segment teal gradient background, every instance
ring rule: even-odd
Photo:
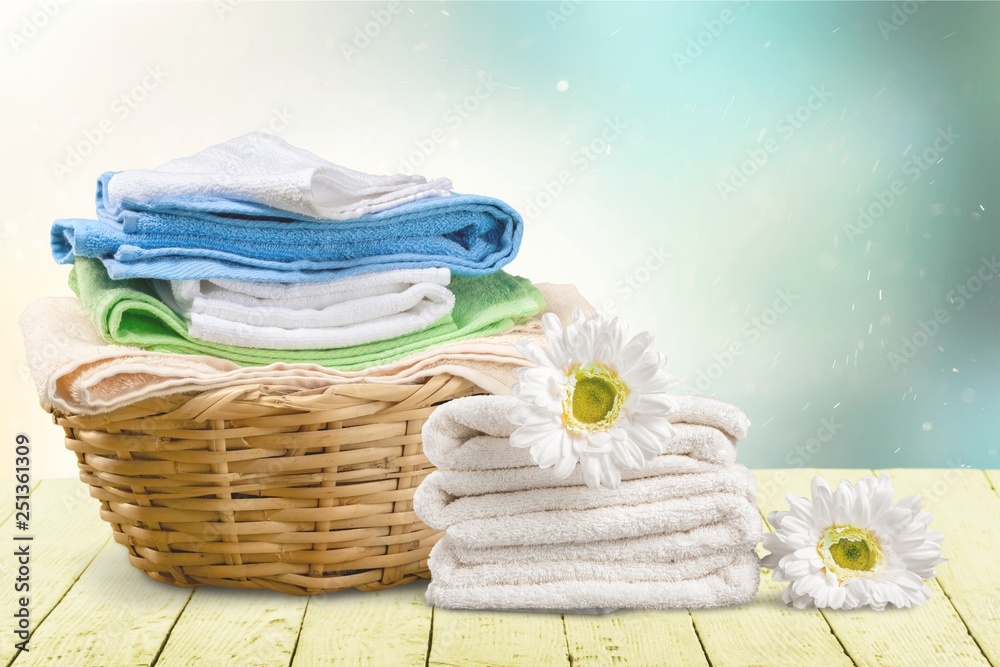
[[[650,329],[688,392],[710,393],[745,409],[754,424],[739,457],[751,467],[1000,466],[1000,186],[1000,5],[993,3],[628,3],[158,3],[100,3],[69,6],[0,66],[6,90],[23,91],[4,99],[4,182],[20,186],[0,248],[12,296],[2,335],[18,351],[16,315],[31,298],[65,293],[66,268],[53,265],[46,252],[48,226],[53,218],[91,214],[94,178],[103,170],[148,167],[263,126],[338,163],[373,172],[405,170],[452,178],[457,190],[499,196],[523,212],[527,221],[522,253],[509,270],[538,281],[573,282],[602,312],[624,316],[636,330]],[[6,418],[11,431],[52,429],[23,374],[23,359],[13,358],[5,372],[21,391]],[[124,118],[113,115],[112,102],[154,65],[170,75]],[[109,116],[116,129],[66,174],[59,168],[87,130]],[[4,26],[14,31],[33,4],[5,6]]]

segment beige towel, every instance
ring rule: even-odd
[[[68,413],[87,415],[108,412],[142,400],[236,385],[261,384],[309,389],[348,383],[406,384],[445,372],[467,379],[490,393],[506,394],[514,380],[512,369],[529,364],[514,346],[521,341],[544,344],[539,317],[498,336],[461,341],[431,348],[389,364],[360,371],[343,372],[311,364],[274,364],[264,367],[246,367],[210,356],[171,354],[107,344],[91,326],[80,304],[73,298],[46,298],[30,304],[20,319],[28,365],[42,404]],[[572,285],[539,284],[547,303],[545,312],[553,312],[566,322],[576,307],[591,315],[595,311]]]

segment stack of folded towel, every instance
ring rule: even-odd
[[[260,367],[241,366],[231,361],[207,355],[166,353],[107,343],[88,321],[87,314],[76,299],[63,297],[41,299],[30,304],[20,319],[28,365],[42,404],[71,414],[90,415],[113,411],[143,400],[234,386],[267,385],[312,390],[345,383],[410,384],[444,372],[465,379],[489,393],[507,395],[514,380],[513,370],[531,363],[515,348],[518,343],[544,344],[540,316],[536,316],[506,332],[487,337],[448,342],[386,364],[355,371],[340,371],[310,363],[276,363]],[[546,301],[545,312],[555,314],[566,325],[575,309],[593,316],[594,310],[572,285],[537,284]]]
[[[756,547],[763,527],[754,501],[755,485],[751,472],[736,462],[736,443],[745,436],[749,421],[739,409],[710,398],[680,396],[671,419],[677,432],[665,445],[665,453],[649,461],[643,470],[624,471],[619,489],[589,489],[578,470],[564,480],[533,464],[528,450],[510,446],[509,437],[517,427],[507,419],[519,400],[508,396],[482,396],[455,400],[437,409],[423,429],[425,453],[438,470],[425,479],[416,492],[413,509],[429,527],[447,530],[430,555],[432,580],[427,590],[427,603],[445,608],[567,611],[577,613],[599,613],[622,608],[712,607],[741,604],[753,598],[760,578]]]
[[[161,352],[206,355],[248,366],[288,363],[316,364],[339,371],[362,371],[394,362],[436,346],[503,333],[534,316],[544,307],[544,296],[528,281],[500,270],[516,256],[522,233],[522,218],[506,204],[493,198],[453,193],[448,179],[429,181],[419,176],[375,176],[340,167],[269,134],[250,134],[153,169],[102,174],[97,187],[97,219],[57,220],[51,231],[52,253],[59,263],[74,263],[70,283],[93,326],[107,342]]]

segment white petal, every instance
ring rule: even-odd
[[[857,526],[867,528],[871,517],[871,495],[864,493],[857,493],[855,499],[853,513],[853,520]]]
[[[661,367],[654,378],[645,383],[642,390],[653,393],[661,393],[666,392],[676,387],[681,383],[680,379],[674,376]]]
[[[526,343],[522,341],[518,341],[514,346],[520,354],[537,366],[551,367],[552,363],[550,358],[548,352],[539,346],[533,343]]]
[[[787,532],[808,533],[810,530],[811,526],[795,516],[785,516],[781,523],[782,530]]]
[[[780,554],[771,553],[764,556],[761,560],[761,567],[765,569],[774,570],[777,566],[780,559]]]
[[[517,429],[511,434],[510,439],[511,444],[516,447],[524,447],[529,446],[549,437],[552,437],[559,433],[561,429],[550,423],[536,425],[522,426]]]
[[[782,563],[786,575],[790,577],[797,578],[808,576],[811,572],[808,562],[802,560],[797,558],[785,558]]]
[[[623,469],[627,469],[640,470],[644,468],[646,460],[643,450],[629,437],[623,437],[615,443],[613,451],[613,460]]]
[[[673,425],[666,416],[658,415],[653,415],[642,413],[636,413],[629,418],[628,423],[630,426],[637,426],[644,429],[653,437],[664,442],[675,436],[676,431]]]
[[[659,353],[652,352],[643,356],[639,361],[626,371],[622,372],[622,376],[630,387],[643,387],[655,378],[664,365],[665,361],[665,356]]]
[[[846,524],[853,523],[851,513],[855,491],[854,487],[846,480],[842,480],[838,485],[833,495],[833,519],[835,524]]]
[[[610,322],[606,322],[599,326],[594,343],[593,356],[594,360],[606,366],[615,367],[627,330],[627,326],[620,318],[616,318]]]
[[[634,337],[622,348],[620,365],[618,369],[619,373],[626,376],[636,364],[642,359],[646,352],[651,346],[653,342],[653,336],[648,332],[641,332]]]
[[[608,457],[603,461],[601,478],[602,484],[609,489],[616,489],[620,487],[621,479],[621,470],[611,459],[611,457]]]
[[[676,406],[675,399],[666,394],[644,394],[639,397],[635,404],[634,412],[666,417],[673,412]]]
[[[767,516],[767,522],[777,529],[780,528],[782,522],[785,517],[789,515],[789,512],[785,511],[771,511]]]
[[[920,513],[922,509],[922,501],[920,497],[916,495],[912,495],[901,499],[897,505],[898,507],[909,510],[911,512],[915,515]]]
[[[557,360],[565,359],[566,355],[565,346],[563,340],[563,328],[557,316],[552,313],[546,313],[542,318],[543,332],[549,345],[550,357],[554,363]],[[558,367],[558,363],[554,364]]]
[[[554,469],[554,476],[559,479],[564,479],[570,476],[574,471],[579,460],[577,456],[575,454],[563,457],[559,460]]]
[[[829,589],[829,594],[828,607],[837,610],[842,608],[847,598],[847,590],[842,587],[838,586]]]
[[[811,492],[814,516],[813,521],[813,526],[816,531],[822,530],[833,523],[833,500],[831,490],[825,479],[820,476],[814,476],[811,485]]]
[[[621,317],[616,317],[612,319],[607,328],[607,335],[611,346],[614,350],[617,356],[625,344],[629,331],[628,324]]]
[[[812,504],[808,499],[796,497],[791,494],[786,494],[786,501],[788,502],[791,514],[802,521],[806,525],[810,525],[812,517]]]
[[[560,446],[561,438],[558,432],[553,431],[538,439],[530,451],[534,462],[542,468],[547,468],[551,467],[560,460]]]
[[[580,460],[581,467],[585,482],[588,487],[594,489],[599,488],[601,480],[601,475],[600,462],[597,456],[585,455]]]
[[[547,334],[561,335],[563,328],[562,324],[559,318],[555,313],[547,312],[542,316],[541,320],[543,331]]]
[[[650,459],[663,453],[665,449],[665,444],[666,438],[659,437],[648,429],[645,424],[634,420],[628,428],[629,436],[642,451],[646,458]]]

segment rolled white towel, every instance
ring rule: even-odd
[[[476,396],[451,401],[436,409],[423,428],[424,450],[429,460],[438,468],[444,470],[477,470],[526,467],[533,465],[529,449],[512,448],[507,440],[517,427],[507,417],[519,403],[518,399],[508,396]],[[673,396],[678,409],[669,416],[671,423],[706,426],[720,431],[726,438],[695,439],[674,437],[664,443],[666,454],[686,455],[717,464],[733,463],[736,455],[736,442],[745,437],[750,422],[740,409],[712,398],[693,396]]]
[[[520,468],[507,468],[483,471],[439,470],[435,472],[436,482],[445,493],[456,497],[529,490],[539,488],[555,488],[584,485],[581,471],[576,470],[567,478],[561,479],[553,476],[550,470],[532,466]],[[642,479],[667,474],[702,473],[718,470],[720,466],[683,455],[665,454],[650,460],[642,470],[627,470],[622,473],[622,480]]]
[[[547,510],[465,521],[453,524],[427,524],[435,528],[447,528],[447,534],[456,544],[465,548],[576,543],[603,541],[684,531],[725,521],[745,521],[752,525],[759,525],[760,518],[751,495],[716,492],[668,499],[636,505],[567,510]]]
[[[191,335],[202,340],[230,345],[282,349],[304,349],[344,347],[397,337],[425,328],[449,314],[454,307],[455,297],[448,288],[450,273],[447,269],[431,268],[377,272],[317,283],[269,283],[226,280],[152,281],[160,299],[185,320]]]
[[[350,276],[330,281],[297,283],[252,282],[223,279],[174,281],[155,281],[169,283],[172,295],[185,313],[196,313],[253,324],[267,323],[274,326],[291,327],[321,327],[354,324],[405,310],[414,300],[414,287],[419,295],[430,292],[431,287],[448,287],[451,277],[448,268],[424,268],[381,271]],[[269,319],[253,315],[262,307],[269,309]],[[359,310],[362,305],[372,307],[373,313]]]
[[[430,562],[433,575],[426,592],[427,604],[443,608],[518,611],[545,611],[579,613],[606,613],[615,609],[636,608],[640,609],[701,608],[737,605],[749,602],[755,595],[759,582],[759,559],[753,548],[730,552],[728,562],[710,572],[704,572],[697,561],[691,561],[680,569],[689,569],[690,577],[678,579],[684,572],[673,573],[666,579],[637,579],[640,569],[612,566],[596,572],[588,572],[586,568],[573,568],[567,563],[566,578],[544,581],[554,573],[551,569],[540,573],[534,564],[511,563],[507,583],[471,583],[447,550],[434,549]]]
[[[755,479],[752,473],[742,465],[715,468],[707,471],[665,475],[662,470],[675,470],[689,462],[695,464],[701,463],[687,457],[661,456],[651,461],[644,471],[629,471],[646,475],[624,479],[619,489],[592,490],[584,485],[577,470],[575,474],[578,479],[558,480],[543,479],[547,472],[538,468],[472,472],[456,471],[436,471],[422,481],[414,495],[414,509],[423,522],[432,528],[445,529],[463,522],[501,517],[513,517],[535,513],[611,508],[626,512],[628,508],[666,500],[711,494],[727,494],[754,500]],[[472,495],[459,492],[472,490]],[[560,485],[546,484],[554,480]]]
[[[598,563],[659,563],[696,558],[713,554],[754,548],[761,538],[762,520],[751,507],[747,512],[722,519],[718,522],[684,531],[628,538],[549,545],[519,545],[499,547],[465,548],[454,547],[452,539],[446,535],[435,547],[445,544],[451,545],[454,559],[461,565],[498,564],[509,568],[514,563],[521,565],[562,560]]]
[[[737,557],[737,550],[733,549],[706,554],[698,557],[656,561],[627,559],[615,561],[579,560],[566,556],[543,560],[535,559],[529,563],[519,562],[468,564],[461,561],[462,550],[450,542],[446,537],[435,545],[428,560],[436,579],[444,579],[450,586],[465,587],[518,584],[540,584],[564,581],[592,581],[667,582],[703,577],[731,563]],[[745,546],[741,551],[745,553],[751,548]]]

